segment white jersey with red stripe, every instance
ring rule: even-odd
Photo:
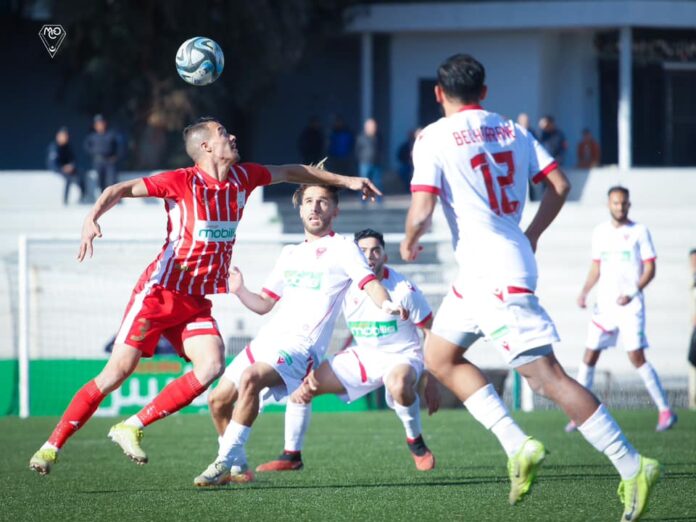
[[[253,189],[271,182],[270,172],[262,165],[246,163],[232,166],[227,181],[218,181],[196,166],[162,173],[143,179],[150,197],[163,198],[167,215],[167,237],[159,255],[146,269],[138,281],[138,286],[158,284],[170,290],[192,295],[202,295],[229,292],[228,273],[238,224],[242,217],[245,203]]]
[[[599,263],[600,275],[597,285],[597,300],[600,306],[616,304],[617,298],[621,295],[634,295],[637,290],[637,284],[643,272],[643,263],[656,260],[656,252],[649,231],[646,226],[632,221],[617,227],[610,222],[606,222],[595,227],[592,237],[592,255],[593,261]]]
[[[452,235],[453,243],[461,274],[469,278],[484,279],[497,283],[512,284],[534,289],[537,277],[537,269],[531,245],[519,226],[526,199],[528,180],[538,183],[558,166],[553,159],[528,131],[498,114],[487,111],[477,105],[471,105],[448,117],[444,117],[426,127],[417,138],[413,151],[414,172],[411,184],[412,192],[423,191],[439,195]]]
[[[382,284],[389,292],[392,301],[410,312],[407,320],[386,313],[376,306],[372,300],[354,283],[350,288],[343,303],[343,312],[350,332],[356,344],[361,347],[365,347],[383,352],[393,353],[420,352],[421,344],[417,328],[424,326],[432,316],[432,311],[425,297],[419,289],[404,276],[392,268],[385,266]]]
[[[254,342],[260,342],[266,338],[296,339],[298,344],[307,348],[321,361],[329,344],[337,316],[346,293],[353,281],[361,291],[368,282],[376,279],[363,254],[353,240],[333,233],[315,240],[284,247],[274,268],[263,286],[263,292],[279,302],[279,308],[268,323],[261,328]]]

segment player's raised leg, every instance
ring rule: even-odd
[[[143,428],[178,411],[188,405],[197,397],[203,393],[213,381],[220,376],[224,368],[224,350],[221,338],[217,335],[204,334],[184,338],[183,345],[184,354],[192,363],[194,369],[168,384],[156,397],[139,412],[123,422],[114,425],[110,430],[108,436],[115,443],[120,446],[126,456],[138,464],[144,464],[148,462],[148,458],[140,444],[143,434]]]
[[[536,477],[536,473],[544,458],[545,452],[543,445],[538,441],[527,436],[512,418],[496,391],[479,369],[462,356],[462,346],[470,346],[479,336],[472,334],[457,335],[457,345],[439,334],[431,333],[426,342],[425,356],[428,369],[440,382],[451,390],[462,402],[472,416],[495,435],[508,457],[508,468],[511,480],[510,503],[514,504],[523,498],[529,491]]]
[[[619,494],[624,504],[624,520],[637,520],[645,509],[652,488],[660,474],[658,462],[641,456],[628,441],[621,429],[608,411],[591,392],[567,375],[552,353],[518,367],[518,371],[525,377],[534,391],[550,399],[560,406],[572,421],[576,423],[580,432],[593,447],[606,455],[622,477]]]
[[[399,364],[388,373],[384,380],[385,386],[392,400],[392,407],[404,426],[408,446],[418,471],[428,471],[435,468],[435,458],[423,439],[420,412],[420,400],[416,389],[417,381],[417,372],[412,366],[405,364]]]
[[[136,367],[141,355],[141,351],[126,345],[115,345],[109,360],[101,372],[97,376],[82,387],[74,396],[48,440],[32,457],[30,461],[30,468],[42,475],[47,475],[57,460],[59,451],[70,437],[89,420],[105,397],[112,391],[120,386]]]

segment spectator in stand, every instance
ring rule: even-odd
[[[601,153],[599,144],[594,138],[589,129],[585,128],[582,132],[582,138],[577,147],[577,167],[580,168],[587,169],[599,166],[601,159]]]
[[[356,158],[358,162],[360,176],[370,179],[380,191],[383,191],[382,174],[382,142],[381,137],[378,132],[378,124],[374,118],[369,118],[364,122],[363,131],[358,137],[356,143]],[[378,202],[381,202],[381,196],[378,196]]]
[[[47,154],[47,168],[63,177],[65,182],[65,186],[63,198],[63,204],[67,206],[70,186],[75,183],[80,189],[80,202],[84,202],[85,194],[84,178],[82,173],[77,169],[74,152],[70,143],[70,137],[67,127],[61,127],[57,132],[54,140],[49,144]]]
[[[324,158],[325,142],[324,132],[320,121],[317,116],[312,116],[309,121],[306,127],[302,130],[298,139],[298,149],[304,165],[316,164]]]
[[[405,142],[404,140],[397,151],[397,158],[399,163],[398,172],[399,177],[402,182],[406,192],[410,194],[410,183],[413,172],[412,149],[418,135],[422,129],[420,127],[408,132]]]
[[[92,162],[92,168],[97,172],[98,176],[99,187],[102,192],[109,186],[117,182],[117,162],[122,153],[121,141],[117,133],[108,128],[108,124],[106,119],[100,114],[96,114],[93,120],[93,132],[90,133],[85,140],[84,145],[86,152],[90,155]]]
[[[522,112],[518,115],[517,120],[518,125],[519,125],[525,129],[536,139],[537,137],[536,132],[532,129],[530,125],[530,121],[529,117],[527,113]]]
[[[556,125],[553,116],[547,115],[540,119],[539,125],[540,129],[539,137],[539,141],[559,165],[563,165],[567,148],[567,142],[564,134]]]
[[[353,153],[355,142],[355,138],[353,132],[347,125],[341,116],[336,116],[332,128],[329,138],[328,159],[329,168],[333,171],[349,174],[354,171],[353,158]]]

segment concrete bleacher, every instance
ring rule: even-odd
[[[559,359],[570,368],[576,367],[582,355],[588,312],[577,308],[575,301],[589,267],[590,234],[593,226],[609,217],[605,205],[607,187],[620,182],[630,188],[633,204],[631,216],[649,226],[658,251],[657,276],[646,292],[648,311],[647,335],[653,347],[648,356],[659,371],[667,376],[684,376],[686,372],[686,352],[690,330],[690,307],[688,250],[696,245],[696,169],[636,169],[624,174],[613,168],[569,172],[574,187],[570,199],[556,221],[542,238],[538,253],[540,276],[538,292],[542,302],[556,322],[562,339],[556,348]],[[78,243],[82,220],[90,207],[83,205],[62,206],[62,180],[49,172],[0,172],[3,189],[0,194],[0,262],[7,277],[0,278],[0,357],[12,357],[16,354],[14,292],[10,276],[16,261],[18,234],[72,237]],[[280,245],[252,243],[251,239],[301,231],[297,211],[288,205],[261,202],[258,192],[250,203],[239,231],[239,240],[235,253],[235,262],[243,269],[250,288],[258,288],[276,256]],[[165,217],[161,203],[130,199],[105,215],[101,221],[104,237],[148,237],[160,242],[163,238]],[[363,207],[358,200],[343,196],[340,215],[336,223],[337,232],[348,234],[368,226],[386,233],[402,233],[408,196],[387,197],[383,205]],[[389,260],[424,286],[435,303],[455,271],[448,241],[444,241],[425,250],[417,265],[400,266],[397,242],[388,245]],[[263,320],[245,312],[226,295],[214,300],[229,335],[241,337],[253,334]],[[632,370],[623,351],[614,350],[604,356],[601,365],[618,375],[632,375]],[[471,358],[488,367],[500,366],[500,359],[484,342],[472,350]],[[446,226],[439,210],[433,227],[438,235],[446,235]],[[523,219],[528,220],[537,205],[529,203]],[[144,267],[139,261],[136,273]]]

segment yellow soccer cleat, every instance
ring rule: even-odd
[[[536,478],[538,468],[544,460],[546,452],[543,444],[535,439],[528,437],[516,454],[508,460],[508,472],[511,483],[511,487],[509,497],[509,501],[512,506],[523,498],[529,491]]]
[[[52,465],[56,463],[58,458],[58,452],[54,449],[47,448],[45,449],[39,449],[32,457],[29,464],[31,469],[37,472],[41,475],[46,475],[50,472]]]
[[[640,468],[638,473],[635,478],[622,480],[619,486],[618,493],[619,497],[624,504],[624,512],[621,519],[623,521],[637,521],[646,509],[651,489],[657,481],[660,475],[660,463],[656,460],[640,456]]]
[[[114,443],[120,446],[126,456],[136,463],[142,465],[148,463],[148,457],[141,447],[140,442],[143,437],[143,430],[134,426],[126,425],[123,421],[111,427],[108,436]]]

